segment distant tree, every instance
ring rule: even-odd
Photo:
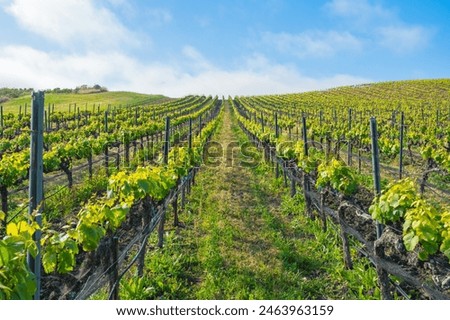
[[[56,87],[58,88],[51,89],[47,89],[46,92],[47,93],[64,94],[72,93],[75,91],[72,89],[66,88],[62,88]]]
[[[97,84],[91,87],[87,85],[84,84],[75,88],[74,93],[85,94],[93,93],[104,92],[108,91],[108,89]]]
[[[1,96],[3,100],[6,99],[6,101],[10,99],[16,98],[25,95],[29,95],[32,91],[34,89],[28,88],[9,88],[3,87],[5,88],[0,88],[0,98]]]

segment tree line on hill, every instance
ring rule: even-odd
[[[74,89],[68,88],[59,88],[49,89],[45,90],[46,93],[65,94],[85,94],[94,93],[107,92],[108,90],[106,87],[96,84],[92,86],[84,85],[78,86]],[[9,88],[5,87],[0,89],[0,103],[6,102],[6,101],[26,95],[30,95],[33,90],[32,88]]]

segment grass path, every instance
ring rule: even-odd
[[[167,219],[165,245],[163,249],[150,251],[146,258],[147,271],[143,280],[129,279],[122,289],[122,299],[349,299],[376,298],[380,295],[376,288],[376,273],[366,262],[355,259],[355,269],[351,271],[344,270],[338,235],[332,228],[324,234],[319,223],[306,218],[303,214],[303,202],[301,197],[290,198],[280,179],[275,179],[273,171],[264,165],[253,167],[245,166],[245,159],[236,147],[236,152],[225,152],[225,156],[216,158],[203,165],[196,178],[196,183],[189,198],[189,203],[180,218],[185,226],[181,228],[173,228]],[[216,146],[241,145],[248,141],[237,125],[229,106],[226,104],[222,123],[213,140]],[[219,148],[213,153],[220,154]]]
[[[287,245],[284,233],[283,222],[279,219],[281,200],[278,194],[264,187],[263,179],[242,163],[242,156],[237,152],[229,152],[230,146],[242,141],[242,135],[232,121],[230,112],[227,108],[222,127],[215,139],[227,151],[219,166],[206,167],[199,176],[195,192],[198,196],[192,198],[191,207],[200,216],[194,228],[198,242],[198,259],[205,268],[198,286],[198,298],[211,298],[218,299],[279,298],[301,286],[298,268],[302,261],[293,255],[290,261],[284,257],[283,246]]]

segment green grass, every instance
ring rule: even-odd
[[[85,94],[60,94],[50,93],[45,95],[45,107],[49,104],[55,105],[55,112],[69,112],[69,104],[72,104],[72,113],[74,104],[80,107],[80,111],[84,110],[87,103],[88,110],[92,110],[94,103],[96,107],[100,104],[101,109],[105,109],[110,104],[114,106],[125,105],[131,105],[138,104],[144,101],[147,103],[150,101],[155,101],[167,98],[162,95],[152,95],[120,91],[113,92],[108,92]],[[27,113],[30,113],[31,97],[29,96],[22,96],[11,100],[1,104],[4,106],[4,113],[18,113],[21,105],[22,107],[22,112],[24,112],[25,105],[27,105]]]

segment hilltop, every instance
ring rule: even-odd
[[[45,105],[54,104],[56,110],[64,112],[68,110],[69,104],[81,107],[97,105],[104,107],[110,104],[113,105],[130,105],[154,103],[154,102],[168,99],[170,99],[162,95],[152,94],[144,94],[132,92],[120,91],[102,91],[104,92],[74,93],[62,93],[46,92],[45,97]],[[26,104],[29,108],[31,99],[30,97],[31,89],[27,89],[30,91],[25,91],[18,97],[12,98],[2,103],[5,113],[9,112],[14,113],[18,112],[20,106],[24,107]]]
[[[324,90],[285,94],[280,96],[290,96],[301,101],[318,98],[333,101],[369,100],[375,103],[416,103],[438,101],[450,101],[450,79],[435,79],[390,81],[338,87]],[[171,98],[156,94],[146,94],[123,91],[109,91],[104,87],[97,86],[89,87],[84,85],[73,89],[62,89],[58,88],[46,90],[45,101],[46,105],[53,104],[60,111],[67,111],[69,104],[82,107],[96,105],[103,107],[109,105],[131,105],[153,103]],[[33,89],[0,88],[0,102],[3,106],[5,113],[10,112],[14,113],[18,112],[20,106],[30,105],[30,95]]]
[[[435,101],[450,100],[450,79],[444,79],[405,80],[401,81],[391,81],[338,87],[325,90],[290,94],[286,96],[294,95],[298,98],[315,98],[319,97],[332,100],[339,99],[354,99],[354,98],[381,102],[386,101],[392,102],[395,101],[401,102],[406,101]]]

